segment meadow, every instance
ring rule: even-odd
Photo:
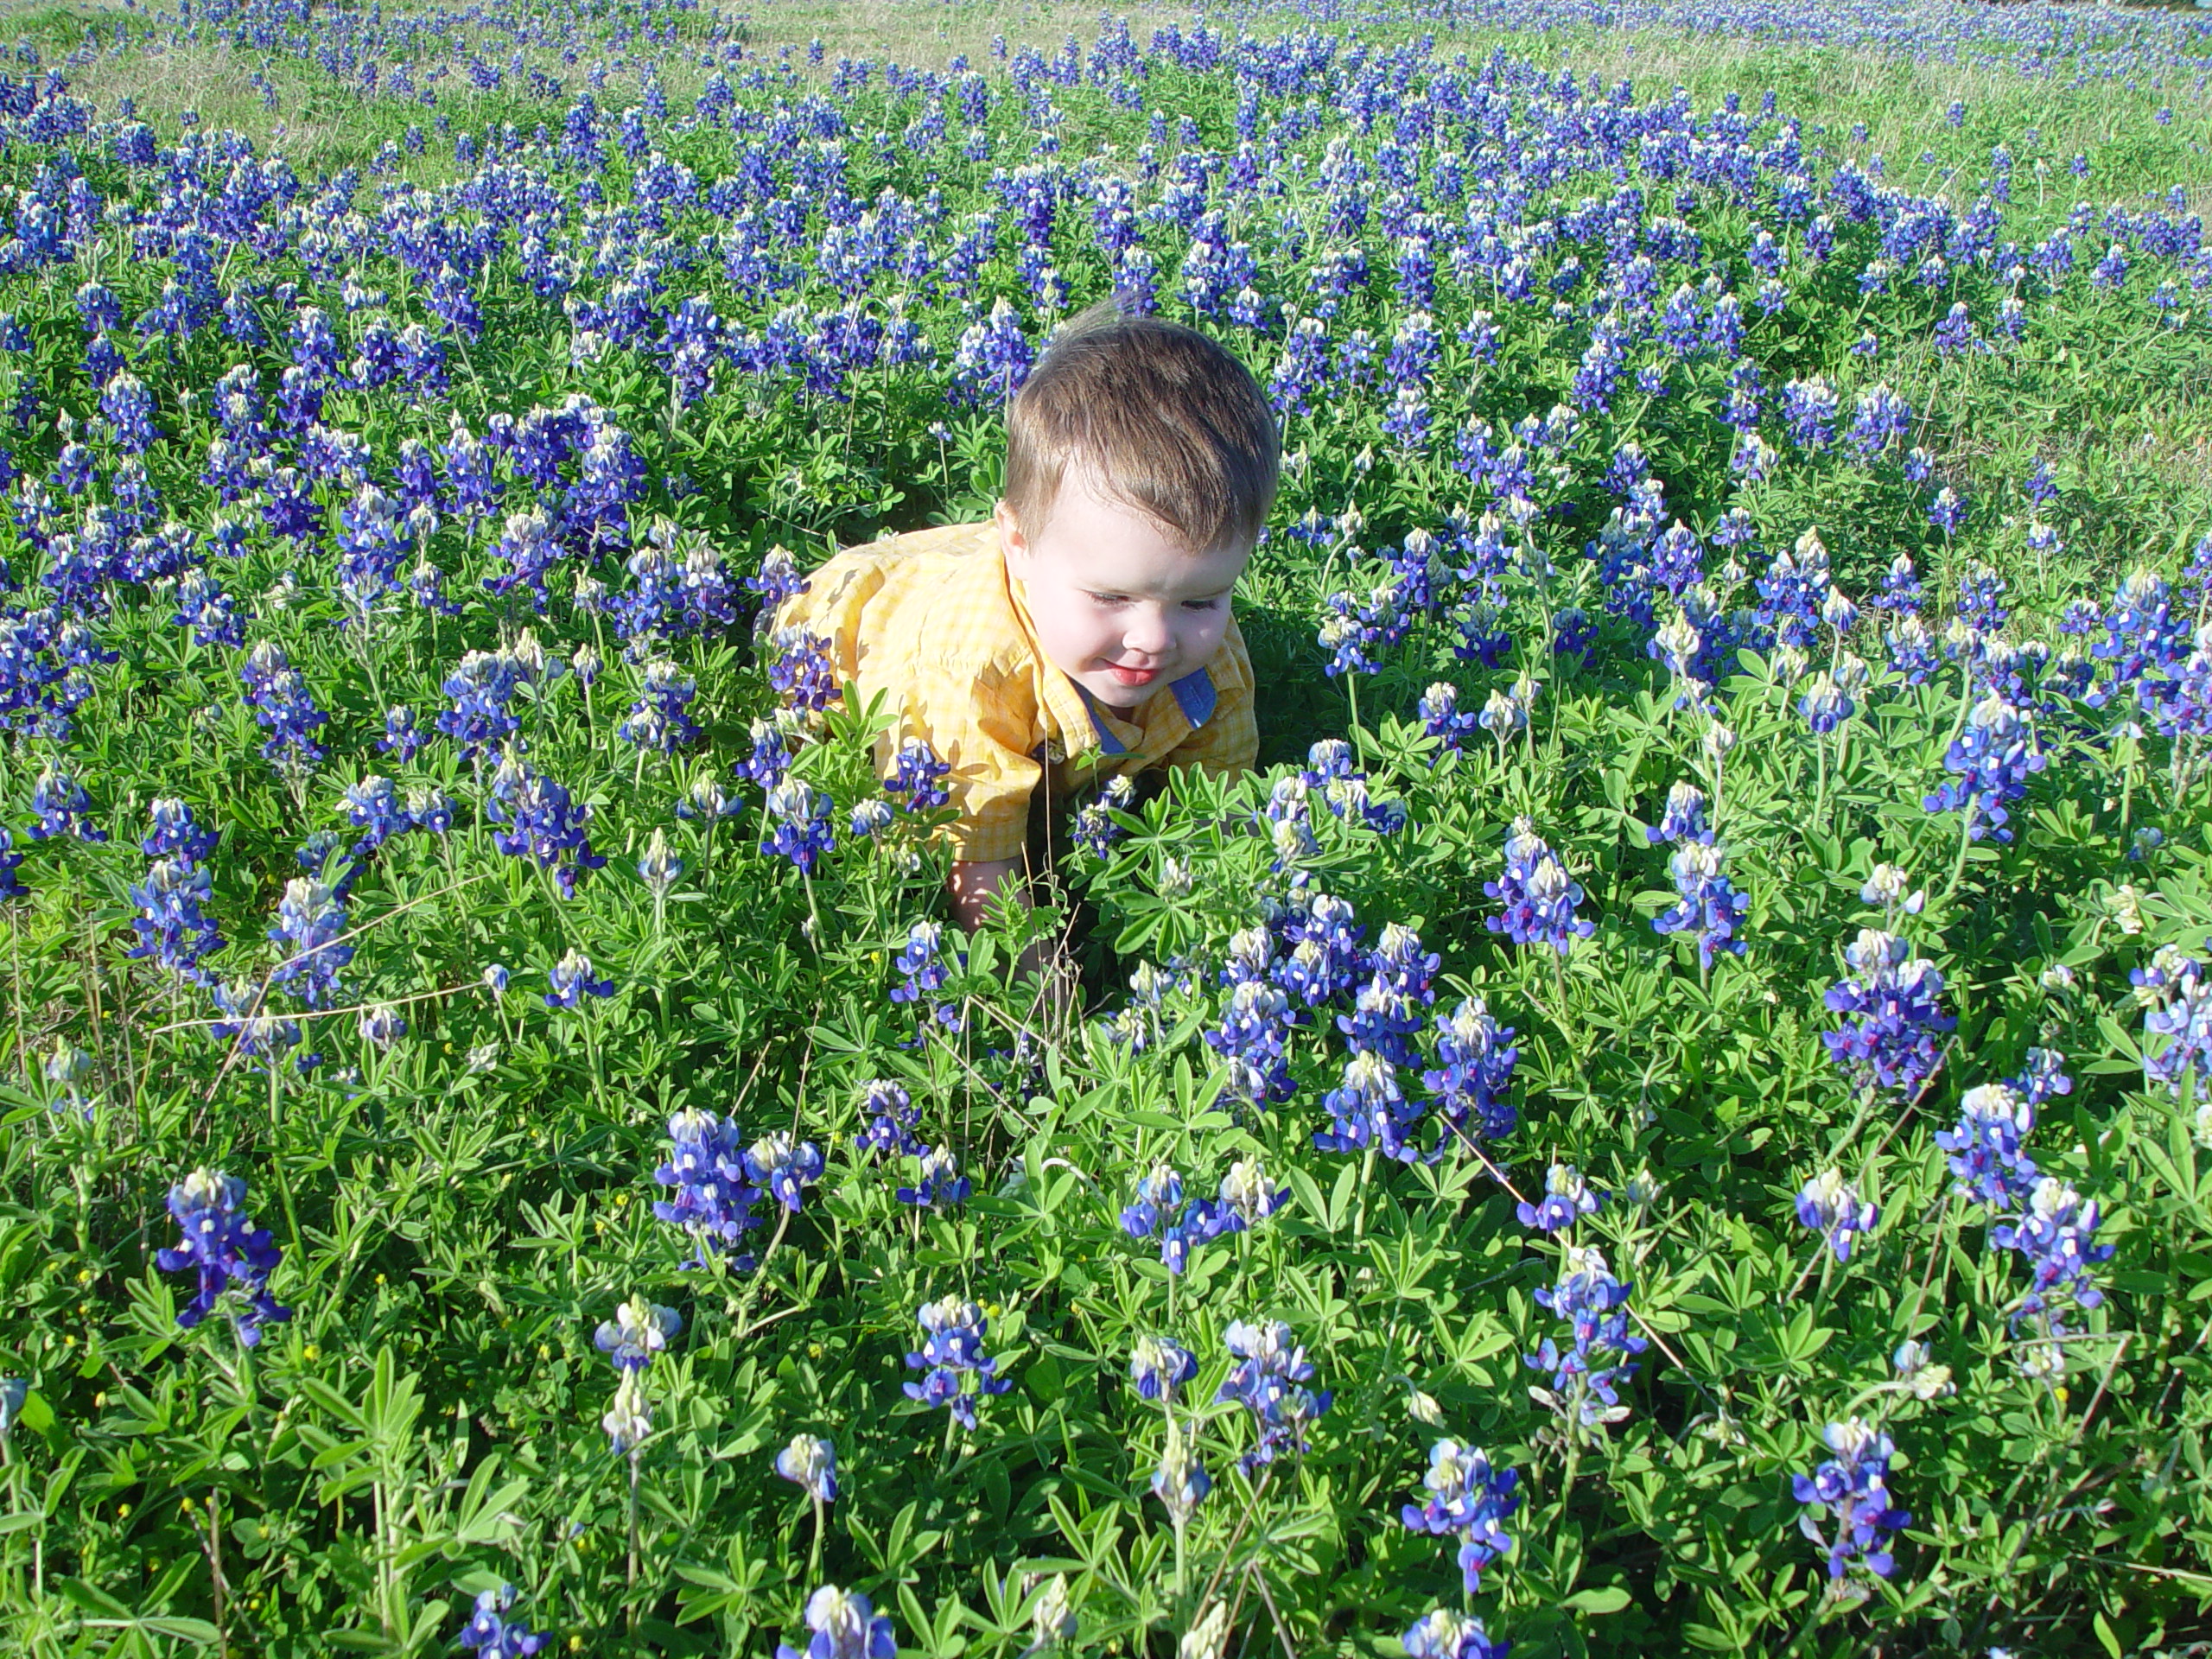
[[[1230,10],[512,0],[461,8],[186,0],[0,15],[0,1643],[33,1656],[393,1654],[1490,1656],[2202,1653],[2212,1632],[2212,18],[2196,10],[1827,0],[1252,4]],[[1107,295],[1208,330],[1253,366],[1283,426],[1283,488],[1236,604],[1263,688],[1260,772],[1085,804],[1040,902],[964,937],[948,918],[934,757],[877,777],[870,741],[889,721],[764,616],[836,547],[990,511],[1010,396],[1061,318]],[[1073,1007],[1016,965],[1047,936],[1080,964]]]

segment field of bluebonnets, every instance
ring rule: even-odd
[[[416,10],[201,0],[187,7],[16,14],[0,121],[0,715],[7,1014],[0,1238],[0,1630],[26,1654],[607,1653],[1250,1654],[2196,1652],[2212,1623],[2212,391],[2209,22],[2190,13],[1924,5],[1283,9],[1119,23],[1009,47],[988,10],[888,6],[871,16],[913,61],[772,7],[752,21],[635,1]],[[944,919],[931,758],[910,753],[886,787],[814,645],[757,622],[832,546],[989,506],[1006,398],[1060,316],[1116,289],[1242,353],[1282,415],[1286,485],[1239,603],[1264,685],[1262,774],[1085,809],[1050,904],[964,940]],[[1010,966],[1031,929],[1070,934],[1084,1006],[1061,1011]]]

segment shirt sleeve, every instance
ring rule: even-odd
[[[1258,748],[1254,680],[1241,631],[1231,618],[1224,639],[1224,648],[1209,669],[1217,697],[1212,715],[1205,724],[1192,732],[1162,760],[1166,766],[1198,765],[1212,775],[1230,775],[1254,769]]]
[[[926,741],[950,769],[946,783],[949,802],[961,815],[944,832],[956,860],[969,862],[1020,858],[1027,841],[1030,799],[1043,774],[1041,765],[1024,747],[1038,727],[1033,689],[992,664],[960,674],[941,663],[923,665],[906,707],[906,723],[912,734]]]

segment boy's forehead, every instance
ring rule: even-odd
[[[1147,512],[1091,480],[1070,474],[1058,491],[1044,528],[1032,539],[1038,551],[1059,562],[1066,571],[1090,586],[1108,588],[1144,588],[1211,594],[1231,586],[1249,558],[1249,548],[1227,548],[1199,551]]]

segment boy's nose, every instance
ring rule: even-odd
[[[1139,607],[1124,629],[1123,649],[1149,656],[1164,655],[1172,644],[1173,635],[1164,615],[1150,607]]]

